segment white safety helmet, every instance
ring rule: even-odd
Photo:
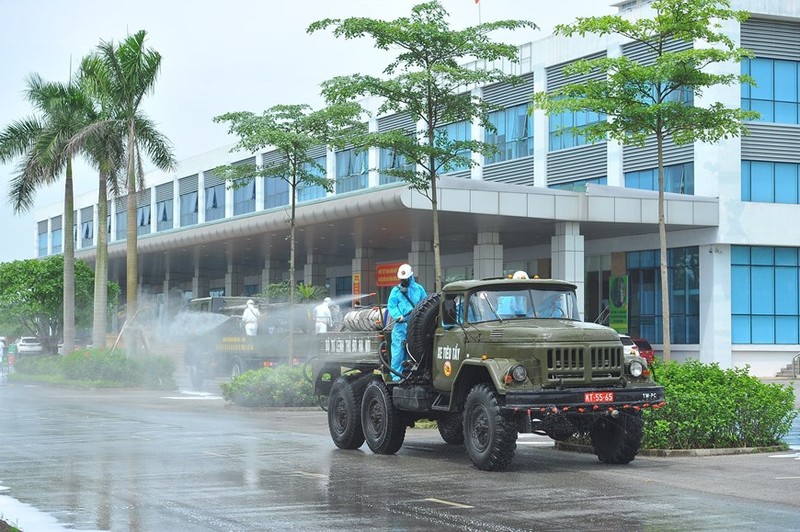
[[[410,278],[413,274],[412,267],[408,264],[402,264],[399,268],[397,274],[398,279],[402,280]]]
[[[250,299],[247,301],[247,305],[251,306],[254,305],[254,301],[251,299]]]
[[[331,302],[331,298],[329,297],[325,297],[323,301],[325,303],[329,303]]]
[[[519,270],[521,271],[517,271],[513,274],[512,279],[529,279],[529,277],[527,273],[523,271]]]

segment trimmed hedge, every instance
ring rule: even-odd
[[[312,384],[303,376],[303,366],[293,366],[285,365],[248,371],[234,378],[228,383],[220,384],[224,399],[240,406],[257,407],[297,407],[318,406],[318,400],[313,394]]]
[[[41,356],[21,358],[15,365],[12,379],[33,380],[58,384],[66,384],[91,387],[139,387],[151,389],[175,389],[175,382],[173,377],[176,367],[174,360],[165,356],[127,357],[121,350],[82,349],[64,356]]]
[[[716,364],[704,364],[697,361],[688,361],[681,364],[673,362],[654,365],[655,380],[665,388],[666,407],[645,411],[645,427],[643,448],[656,449],[684,449],[758,447],[778,445],[791,428],[792,423],[798,413],[794,406],[794,387],[778,384],[766,384],[748,374],[749,368],[723,370]]]

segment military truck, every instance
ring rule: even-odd
[[[314,350],[314,343],[307,334],[309,326],[305,308],[296,305],[294,325],[294,356],[289,352],[289,319],[288,306],[284,304],[269,304],[259,298],[237,297],[206,297],[189,301],[186,311],[178,318],[184,333],[192,334],[184,352],[184,364],[188,371],[192,385],[197,388],[201,387],[205,379],[224,377],[234,377],[245,371],[282,364],[292,363],[299,364],[309,358],[308,353]],[[241,317],[248,299],[253,299],[261,313],[257,336],[246,336]]]
[[[328,427],[334,444],[343,449],[358,449],[365,441],[375,454],[394,454],[402,447],[407,427],[422,419],[436,420],[441,437],[447,444],[464,445],[473,465],[482,470],[508,469],[514,455],[518,433],[537,433],[561,442],[575,434],[588,434],[594,451],[601,461],[612,464],[630,463],[640,450],[643,434],[642,410],[664,405],[664,390],[653,381],[646,361],[638,356],[625,356],[617,333],[608,327],[579,320],[575,284],[553,279],[493,279],[452,282],[420,303],[409,320],[406,367],[402,373],[391,370],[391,326],[381,308],[371,310],[359,329],[319,335],[319,356],[310,363],[314,392],[324,401],[327,396]]]

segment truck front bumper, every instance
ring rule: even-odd
[[[644,408],[657,408],[665,404],[663,387],[657,386],[648,387],[606,388],[574,388],[555,390],[506,390],[504,410],[537,412],[538,413],[598,413],[611,410],[640,410]]]

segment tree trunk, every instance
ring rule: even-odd
[[[73,175],[71,158],[67,158],[66,167],[64,211],[64,229],[62,233],[64,237],[63,247],[64,255],[63,290],[63,353],[68,354],[74,349],[75,335],[75,295],[74,272],[75,250],[75,233],[73,227],[75,223],[73,193]]]
[[[433,245],[434,257],[435,279],[435,291],[439,293],[442,289],[442,272],[441,265],[440,242],[438,208],[438,197],[437,180],[434,173],[431,183],[431,199],[433,230]]]
[[[295,292],[295,271],[296,233],[295,229],[296,193],[296,174],[297,170],[295,170],[295,175],[290,186],[291,198],[290,237],[290,254],[289,271],[290,275],[289,298],[289,358],[292,362],[294,358],[294,314]]]
[[[137,190],[134,148],[135,144],[131,123],[128,134],[127,175],[127,198],[126,211],[127,215],[126,226],[126,268],[127,272],[126,285],[126,321],[130,322],[136,314],[138,293],[138,267],[137,244]]]
[[[99,174],[97,237],[94,287],[93,328],[92,342],[94,347],[100,349],[105,348],[106,342],[107,320],[107,309],[108,247],[107,218],[108,214],[106,174],[102,170]]]
[[[670,350],[670,303],[669,282],[667,262],[667,247],[665,221],[664,174],[663,147],[664,137],[663,132],[656,133],[657,147],[658,181],[658,218],[659,230],[661,289],[662,294],[663,336],[663,361],[666,362],[671,359]]]

